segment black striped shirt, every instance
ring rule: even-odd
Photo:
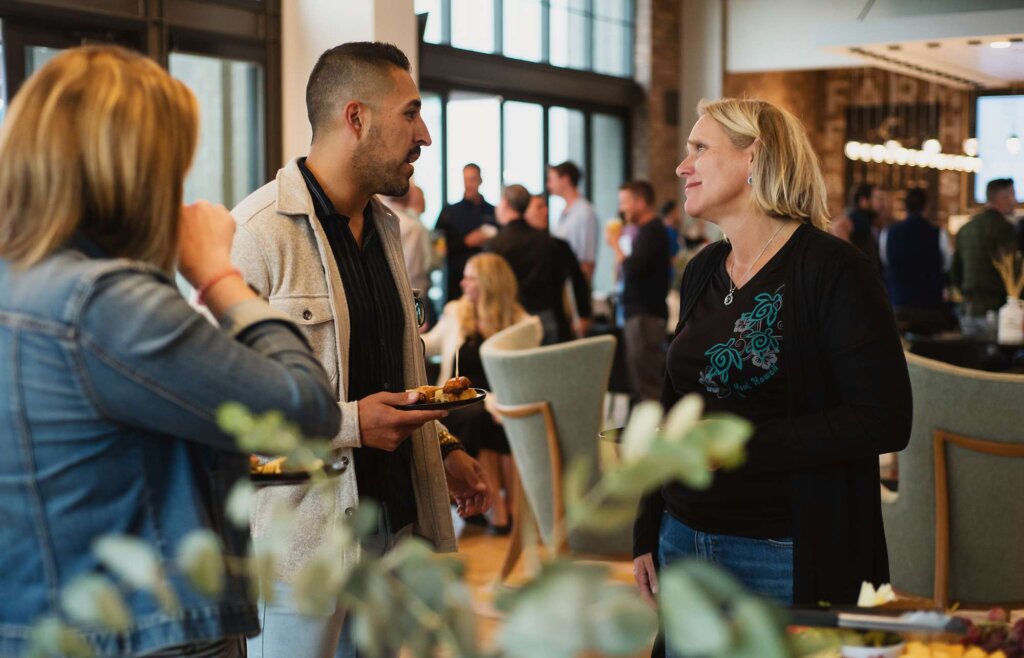
[[[298,163],[312,198],[315,212],[324,230],[344,286],[350,321],[347,400],[356,400],[381,391],[405,391],[403,360],[404,315],[402,302],[369,204],[365,207],[362,246],[357,243],[349,227],[349,218],[340,215],[302,158]],[[411,476],[411,444],[407,439],[393,452],[366,447],[354,449],[355,470],[360,499],[372,498],[382,505],[390,529],[398,529],[414,522],[416,518],[415,496]]]

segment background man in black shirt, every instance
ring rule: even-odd
[[[654,190],[648,181],[630,181],[619,188],[619,209],[626,221],[638,227],[630,255],[624,253],[615,234],[609,234],[608,244],[615,252],[616,260],[621,266],[624,283],[622,298],[625,318],[624,335],[627,365],[635,400],[659,400],[664,371],[666,324],[668,314],[666,300],[670,275],[670,252],[668,235],[664,225],[653,210]]]
[[[447,252],[445,274],[446,302],[458,299],[463,294],[460,285],[465,265],[469,258],[482,251],[483,244],[497,233],[495,208],[482,197],[479,191],[482,181],[481,169],[477,164],[469,163],[463,169],[465,194],[462,200],[443,208],[435,228],[443,233]]]
[[[578,311],[582,322],[588,323],[591,315],[589,286],[569,244],[531,226],[523,219],[532,195],[521,185],[510,185],[504,189],[496,213],[502,228],[500,234],[487,244],[487,250],[502,256],[509,262],[519,284],[519,301],[528,312],[540,317],[544,331],[544,344],[573,339],[573,330],[564,308],[564,296],[565,282],[571,278]],[[585,332],[585,325],[579,329]]]

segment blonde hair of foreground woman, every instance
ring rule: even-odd
[[[191,162],[197,140],[198,108],[193,94],[151,59],[115,46],[88,46],[62,52],[29,78],[15,97],[0,131],[0,256],[22,267],[31,266],[68,242],[78,230],[112,256],[141,260],[170,272],[176,260],[184,178]]]
[[[512,269],[504,258],[496,254],[482,253],[474,256],[467,261],[466,269],[472,265],[476,273],[476,281],[480,291],[479,298],[476,304],[469,301],[465,295],[459,300],[458,315],[461,330],[464,336],[472,336],[479,330],[484,339],[514,324],[526,314],[518,302],[518,285]]]
[[[826,231],[829,223],[826,188],[818,160],[801,122],[789,112],[765,101],[740,99],[723,99],[716,101],[702,100],[698,106],[698,114],[713,119],[724,131],[737,149],[744,149],[757,141],[752,168],[752,201],[757,209],[771,217],[798,219]]]

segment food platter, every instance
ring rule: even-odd
[[[476,388],[471,389],[476,392],[476,396],[465,399],[461,399],[449,402],[442,402],[420,403],[400,405],[393,405],[397,409],[410,411],[441,410],[449,410],[475,404],[482,401],[486,397],[487,393],[484,389]]]
[[[302,471],[285,471],[278,473],[266,473],[250,472],[250,481],[257,486],[280,486],[304,484],[311,480],[311,471],[300,470]],[[323,473],[330,478],[339,476],[348,470],[349,464],[349,458],[343,458],[340,462],[332,464],[325,464],[322,468]]]

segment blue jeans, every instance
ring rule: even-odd
[[[301,615],[296,608],[291,587],[283,582],[274,582],[274,600],[269,604],[261,597],[259,607],[261,634],[247,641],[248,658],[359,658],[351,626],[351,616],[347,615],[345,610],[336,606],[334,610],[322,616]],[[412,534],[412,526],[406,526],[393,533],[383,513],[377,533],[362,542],[362,551],[367,554],[382,555],[393,548],[399,539]]]
[[[681,559],[692,558],[713,563],[720,566],[738,580],[744,588],[753,593],[786,606],[792,604],[793,579],[793,547],[791,538],[759,539],[701,532],[692,529],[666,512],[663,516],[660,530],[658,556],[661,569]]]

